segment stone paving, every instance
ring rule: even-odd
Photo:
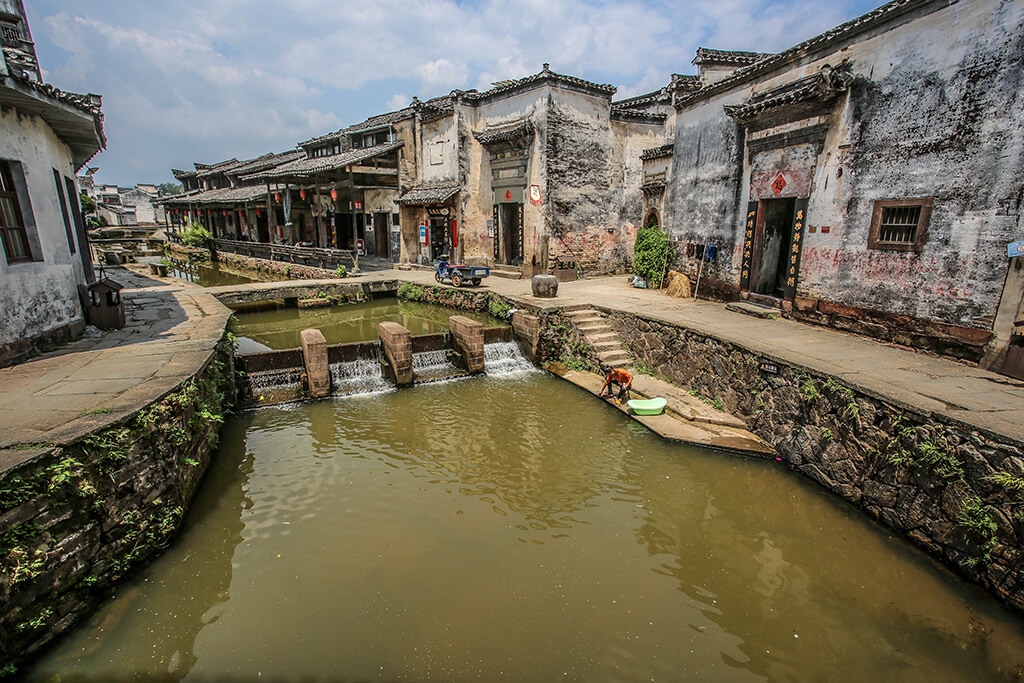
[[[231,311],[201,288],[177,280],[153,278],[124,269],[108,269],[107,276],[126,287],[122,291],[126,313],[126,326],[120,330],[106,332],[96,338],[85,338],[16,366],[0,369],[0,473],[50,447],[70,443],[91,432],[113,424],[173,391],[179,384],[205,367],[223,333]]]
[[[0,473],[36,452],[30,445],[60,445],[114,423],[167,394],[206,365],[231,313],[206,290],[177,280],[151,277],[117,268],[108,275],[123,285],[128,325],[94,340],[85,338],[19,365],[0,369]],[[831,330],[785,320],[760,318],[729,310],[721,303],[670,298],[660,291],[633,289],[622,276],[561,283],[556,299],[535,299],[530,292],[530,281],[491,277],[480,287],[539,306],[591,306],[647,316],[747,348],[770,359],[841,378],[847,385],[882,399],[946,417],[966,426],[992,432],[1024,444],[1024,383],[970,365]],[[435,285],[432,272],[391,270],[371,273],[347,282],[399,279]],[[277,282],[258,286],[272,289]],[[311,281],[312,287],[326,281]]]

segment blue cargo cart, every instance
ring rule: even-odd
[[[469,282],[478,287],[481,283],[482,279],[489,276],[489,267],[471,266],[463,264],[449,264],[442,256],[442,260],[435,261],[436,265],[435,278],[437,282],[441,283],[446,279],[450,279],[451,283],[456,287],[460,287],[464,282]]]

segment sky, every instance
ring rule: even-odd
[[[425,99],[460,89],[487,89],[492,82],[538,73],[546,61],[554,71],[618,87],[615,100],[659,89],[673,73],[692,74],[696,47],[767,52],[780,51],[884,4],[879,0],[386,0],[168,0],[159,3],[135,0],[24,0],[44,80],[66,91],[102,94],[108,149],[92,160],[98,182],[122,185],[173,182],[170,168],[191,169],[193,162],[212,164],[229,158],[243,159],[294,148],[296,143],[407,105],[413,96]]]

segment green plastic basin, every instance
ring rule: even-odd
[[[656,415],[660,414],[664,411],[667,401],[663,398],[654,398],[652,399],[633,399],[628,401],[627,404],[632,411],[638,415]]]

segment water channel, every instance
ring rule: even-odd
[[[216,287],[254,282],[254,279],[228,271],[222,268],[219,263],[199,264],[175,260],[170,260],[168,267],[168,275],[205,287]]]
[[[967,681],[1001,680],[1024,659],[1023,622],[846,504],[775,463],[667,443],[585,392],[545,373],[521,370],[364,396],[263,408],[234,415],[177,543],[53,650],[28,675],[31,681],[181,680],[284,681],[418,680]]]
[[[239,342],[238,352],[242,354],[299,347],[301,330],[314,327],[323,333],[328,344],[336,344],[377,340],[379,336],[378,323],[385,320],[399,323],[414,335],[429,334],[448,331],[448,318],[453,315],[464,315],[489,327],[508,325],[488,314],[469,311],[458,311],[428,303],[410,301],[391,297],[358,303],[306,310],[286,306],[281,302],[264,302],[254,305],[237,306],[235,332]]]

